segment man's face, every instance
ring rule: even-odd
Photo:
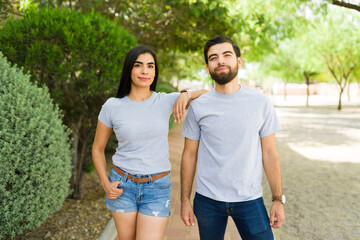
[[[232,44],[226,42],[226,43],[217,44],[210,47],[208,54],[208,59],[207,70],[211,76],[218,84],[222,85],[226,84],[231,81],[236,77],[237,77],[238,69],[242,64],[241,57],[237,58],[233,48]]]

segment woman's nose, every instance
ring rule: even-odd
[[[148,73],[148,69],[149,68],[146,67],[142,68],[142,72],[143,74],[147,74]]]

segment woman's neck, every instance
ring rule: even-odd
[[[132,86],[132,88],[129,94],[128,93],[128,97],[130,100],[137,101],[144,101],[151,97],[152,93],[152,91],[148,88],[137,88]]]

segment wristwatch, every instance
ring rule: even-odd
[[[282,202],[280,203],[284,204],[286,203],[286,199],[285,195],[280,195],[282,196],[273,196],[272,201],[272,202],[277,201]]]
[[[188,96],[188,100],[189,99],[191,98],[191,94],[189,90],[182,90],[181,89],[180,94],[184,92],[186,92]]]

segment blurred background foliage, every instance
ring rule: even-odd
[[[81,11],[85,13],[94,11],[118,23],[138,39],[138,43],[152,46],[157,52],[161,69],[160,82],[178,81],[180,79],[199,79],[198,70],[203,67],[202,54],[202,48],[207,39],[219,34],[231,37],[241,48],[245,62],[263,62],[266,56],[277,53],[283,43],[288,44],[289,39],[298,39],[300,34],[308,34],[309,26],[324,23],[334,15],[346,15],[345,21],[350,22],[347,26],[350,30],[358,27],[360,8],[360,1],[354,0],[341,1],[331,0],[251,0],[245,1],[233,0],[121,0],[6,0],[1,2],[1,17],[4,22],[9,14],[18,17],[22,16],[25,9],[47,7],[45,6],[64,7]]]

